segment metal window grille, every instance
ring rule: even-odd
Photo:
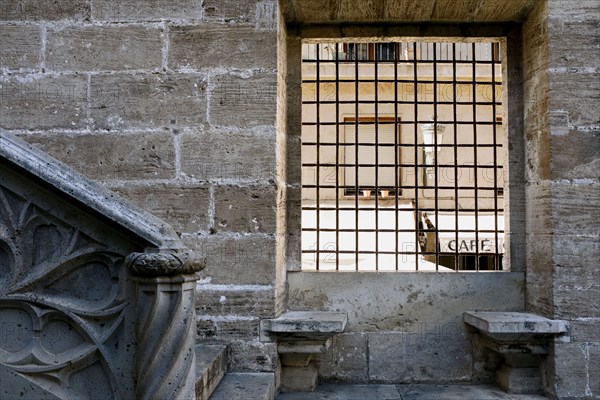
[[[375,43],[339,43],[304,44],[303,50],[302,85],[302,270],[431,270],[435,271],[486,270],[503,270],[504,232],[503,183],[505,159],[505,135],[502,123],[502,81],[499,42],[460,43],[398,42]]]

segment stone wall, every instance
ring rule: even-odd
[[[276,0],[127,0],[19,0],[0,3],[0,126],[22,137],[164,219],[179,231],[187,245],[205,255],[209,264],[198,286],[198,330],[201,339],[231,341],[233,370],[276,370],[275,345],[258,341],[259,318],[276,316],[285,306],[286,271],[299,269],[300,83],[290,79],[300,75],[300,47],[300,29],[280,23]],[[511,270],[526,272],[525,308],[548,317],[567,319],[571,325],[571,342],[555,344],[546,367],[546,386],[560,396],[578,398],[600,396],[600,301],[599,186],[600,110],[598,26],[600,13],[596,0],[530,0],[519,2],[429,1],[377,14],[367,9],[382,7],[383,1],[362,2],[360,7],[348,7],[349,1],[289,1],[281,3],[304,7],[305,14],[294,9],[288,12],[295,23],[350,22],[364,21],[416,22],[402,27],[385,26],[389,36],[434,36],[440,34],[435,24],[418,25],[424,22],[443,22],[448,36],[464,36],[475,32],[459,22],[486,22],[478,27],[481,36],[493,36],[506,25],[508,34],[522,28],[522,35],[509,42],[506,103],[509,109],[509,171],[525,171],[511,175],[506,197],[510,198],[510,241],[521,244],[510,248]],[[379,28],[331,24],[304,31],[305,37],[375,36]],[[354,330],[343,342],[359,348],[370,333]],[[504,22],[521,19],[529,12],[521,27]],[[328,4],[335,12],[323,9]]]
[[[531,255],[535,259],[527,268],[537,276],[543,276],[542,283],[530,292],[529,301],[532,308],[552,317],[571,321],[571,343],[555,343],[553,358],[548,366],[548,386],[561,398],[571,397],[600,396],[600,273],[600,217],[596,208],[600,201],[599,171],[600,161],[600,87],[599,70],[600,50],[599,46],[600,8],[595,1],[554,1],[537,8],[526,25],[536,30],[538,39],[530,44],[538,48],[529,53],[540,52],[535,63],[542,72],[534,73],[539,79],[531,84],[539,96],[532,121],[537,120],[527,132],[538,142],[529,151],[529,160],[537,160],[537,170],[528,180],[528,185],[538,191],[537,203],[543,206],[531,214],[539,215],[534,234],[544,244],[543,251]]]
[[[273,370],[276,362],[274,347],[258,342],[258,324],[261,317],[273,317],[282,307],[282,289],[275,286],[277,184],[276,180],[277,4],[271,0],[206,0],[152,1],[82,0],[42,1],[2,1],[0,16],[0,125],[123,195],[173,225],[188,246],[206,256],[209,266],[198,286],[198,331],[201,338],[232,341],[234,369]]]
[[[348,322],[344,333],[333,338],[331,348],[318,358],[320,376],[325,380],[360,383],[403,383],[422,382],[449,383],[493,380],[493,370],[474,355],[471,349],[471,337],[463,321],[463,311],[471,309],[481,309],[493,311],[522,311],[524,306],[523,272],[451,273],[377,273],[296,272],[288,274],[289,292],[289,308],[293,310],[333,310],[347,312]]]

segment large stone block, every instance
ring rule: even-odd
[[[599,47],[600,43],[600,37],[597,35],[591,35],[590,32],[598,31],[600,27],[600,20],[588,20],[566,21],[560,17],[560,19],[550,18],[548,22],[549,54],[549,66],[552,68],[592,68],[596,66],[600,53]],[[600,12],[599,8],[596,13]]]
[[[217,186],[215,189],[215,224],[214,229],[217,231],[227,231],[251,233],[275,233],[276,227],[276,188],[273,186],[249,186],[245,187],[233,186]]]
[[[160,74],[144,75],[95,75],[91,77],[91,94],[90,113],[94,126],[98,129],[112,130],[117,129],[130,129],[136,127],[167,127],[196,126],[205,122],[206,110],[206,84],[203,76],[191,75],[164,75]]]
[[[197,332],[199,339],[205,342],[218,343],[237,341],[251,341],[256,340],[259,336],[259,331],[260,319],[252,317],[240,317],[228,315],[229,316],[203,316],[197,317]]]
[[[162,65],[162,47],[161,30],[155,27],[133,26],[89,26],[58,29],[49,29],[47,33],[46,46],[46,65],[49,70],[59,70],[82,71],[159,69]]]
[[[576,183],[568,183],[556,182],[552,184],[552,216],[554,232],[564,235],[581,236],[596,236],[600,235],[600,216],[598,213],[598,204],[600,204],[600,185],[593,181],[580,184]]]
[[[83,20],[90,17],[90,1],[86,0],[63,0],[59,1],[53,0],[3,0],[0,4],[0,20],[5,21],[45,20],[50,21],[55,21],[64,19],[75,20]]]
[[[273,129],[256,129],[252,131],[226,130],[213,130],[182,134],[181,139],[181,163],[182,173],[195,179],[213,181],[225,180],[238,181],[274,181],[276,170],[276,141]]]
[[[368,332],[369,350],[369,381],[390,383],[403,382],[407,383],[416,381],[421,382],[446,382],[465,381],[471,378],[472,370],[472,360],[470,346],[466,331],[450,328],[441,327],[440,330],[408,332]],[[449,341],[453,342],[452,347],[448,346]]]
[[[596,342],[597,343],[590,343],[588,349],[588,366],[589,386],[593,396],[600,397],[600,343]]]
[[[87,95],[87,78],[82,76],[68,76],[26,75],[28,76],[9,76],[0,78],[0,113],[2,117],[0,121],[0,127],[7,129],[49,129],[53,128],[78,129],[86,127],[87,107],[86,103]]]
[[[92,3],[92,17],[94,20],[115,22],[136,21],[155,21],[181,19],[188,19],[199,20],[202,16],[202,2],[194,0],[180,0],[176,1],[168,0],[94,0]]]
[[[568,134],[559,136],[551,135],[551,148],[552,159],[551,170],[553,179],[597,179],[600,168],[600,129],[595,131],[585,132],[569,131]]]
[[[592,319],[585,319],[580,320],[575,320],[570,322],[571,328],[571,340],[575,342],[600,342],[600,318]]]
[[[274,343],[263,343],[257,340],[251,341],[234,340],[229,343],[230,352],[229,365],[229,369],[233,371],[271,372],[277,368],[277,345]]]
[[[179,232],[186,233],[205,232],[208,228],[209,189],[205,186],[187,186],[164,184],[154,184],[149,186],[142,186],[132,185],[125,187],[116,187],[115,190],[141,207],[156,215],[170,224]]]
[[[556,285],[554,292],[554,312],[555,318],[561,318],[565,319],[574,318],[600,318],[600,284],[597,282],[591,282],[584,286]]]
[[[210,115],[210,123],[214,125],[244,127],[263,125],[275,126],[277,89],[276,73],[257,73],[251,76],[230,74],[217,76],[211,94],[209,107]]]
[[[207,265],[214,266],[205,270],[200,274],[202,280],[207,280],[214,284],[252,284],[264,285],[273,284],[275,277],[275,250],[276,242],[274,238],[251,234],[252,235],[234,236],[212,235],[200,237],[194,240],[194,244],[190,246],[202,257],[206,259]]]
[[[39,69],[40,65],[41,39],[40,27],[35,25],[0,25],[0,69],[16,70],[17,69]]]
[[[198,315],[220,316],[224,318],[228,316],[241,317],[269,317],[274,315],[275,300],[273,289],[269,286],[248,285],[235,287],[231,285],[211,285],[201,284],[197,286],[196,307]]]
[[[600,12],[600,6],[596,0],[562,0],[557,2],[550,2],[548,5],[548,12],[551,18],[554,18],[562,20],[566,22],[575,21],[598,20],[600,19],[599,10]]]
[[[175,151],[173,143],[173,136],[168,133],[140,133],[120,135],[116,134],[90,134],[74,136],[52,135],[29,135],[24,137],[28,142],[38,146],[51,155],[70,165],[90,178],[100,180],[165,179],[175,178]]]
[[[557,343],[554,350],[555,378],[556,396],[559,398],[583,398],[587,395],[586,388],[588,385],[586,358],[587,354],[587,344],[577,343]]]
[[[251,24],[255,21],[257,4],[258,0],[206,0],[203,2],[204,12],[204,18],[208,20],[224,22],[233,22]]]
[[[539,235],[550,234],[553,232],[552,225],[552,188],[550,182],[546,181],[528,183],[525,190],[527,208],[526,223],[526,229],[528,234],[535,234]]]
[[[368,383],[368,342],[366,333],[343,333],[333,337],[331,345],[327,351],[316,359],[320,376],[323,380],[359,383]]]
[[[574,125],[588,125],[597,126],[600,122],[600,118],[597,110],[600,109],[600,73],[580,73],[568,71],[566,72],[551,72],[549,75],[550,81],[549,104],[550,110],[563,110],[569,112],[569,121]]]
[[[170,30],[169,67],[173,69],[189,67],[196,68],[226,67],[231,68],[275,68],[277,57],[277,37],[275,32],[265,31],[258,31],[250,27],[232,25],[208,24],[197,26],[173,26]]]

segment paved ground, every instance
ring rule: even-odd
[[[287,393],[278,395],[276,400],[546,400],[545,396],[529,395],[511,395],[507,394],[495,386],[481,385],[343,385],[327,384],[318,386],[316,391],[311,393]]]

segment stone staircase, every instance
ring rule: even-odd
[[[273,400],[275,396],[275,378],[273,373],[245,373],[227,372],[227,347],[223,345],[200,344],[196,345],[196,371],[197,375],[196,386],[196,400]]]

